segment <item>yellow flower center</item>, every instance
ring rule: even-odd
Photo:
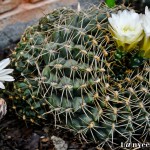
[[[125,32],[135,31],[135,29],[130,26],[124,26],[122,30]]]

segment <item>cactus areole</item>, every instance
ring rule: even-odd
[[[71,129],[74,133],[78,133],[81,138],[87,141],[93,141],[98,142],[101,146],[110,143],[115,143],[116,139],[120,143],[121,141],[127,142],[139,140],[145,141],[149,138],[150,124],[150,59],[143,57],[140,47],[144,36],[144,31],[138,31],[138,41],[132,41],[131,48],[130,43],[118,44],[119,39],[115,39],[116,35],[112,32],[114,28],[107,19],[114,16],[110,14],[116,14],[120,10],[119,14],[127,8],[122,7],[108,8],[105,4],[98,7],[94,6],[86,10],[82,10],[78,11],[67,8],[57,9],[41,18],[38,25],[32,26],[27,28],[12,55],[12,65],[14,69],[14,75],[16,78],[12,88],[11,84],[10,92],[6,91],[12,103],[12,107],[20,118],[27,122],[31,122],[40,125],[46,122],[50,123],[53,118],[48,117],[53,114],[56,126],[60,124],[67,128]],[[127,29],[135,30],[129,27],[123,29],[125,34]],[[129,8],[125,13],[131,10]],[[140,25],[139,29],[143,28]]]

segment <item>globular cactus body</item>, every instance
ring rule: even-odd
[[[101,144],[114,142],[114,140],[131,141],[141,137],[145,142],[149,135],[150,127],[150,88],[150,75],[149,60],[142,60],[133,52],[126,55],[116,49],[114,41],[109,32],[108,23],[108,17],[111,11],[116,11],[123,8],[110,9],[105,6],[93,7],[86,11],[81,11],[77,12],[70,9],[58,9],[42,18],[37,26],[29,27],[25,32],[12,55],[13,64],[17,78],[13,86],[13,92],[7,92],[13,104],[13,108],[19,116],[23,120],[38,124],[48,121],[49,114],[53,114],[57,125],[60,122],[75,132],[80,134],[83,139],[91,139],[95,141],[100,141]]]

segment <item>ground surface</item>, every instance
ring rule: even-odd
[[[40,127],[30,125],[26,126],[25,122],[18,120],[14,114],[9,112],[4,118],[4,119],[0,121],[0,150],[53,150],[56,148],[55,147],[52,140],[51,141],[52,136],[55,136],[63,139],[68,146],[68,148],[64,148],[64,149],[60,148],[57,150],[67,150],[65,149],[73,150],[94,150],[96,149],[96,145],[92,144],[87,144],[83,142],[82,143],[79,141],[77,136],[73,136],[73,134],[68,131],[61,128],[54,128],[53,123],[51,125],[47,125]],[[57,140],[58,143],[56,143],[57,145],[60,144]]]

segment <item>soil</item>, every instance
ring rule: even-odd
[[[68,145],[68,150],[94,150],[96,149],[96,145],[94,144],[88,144],[79,140],[77,136],[75,136],[70,132],[67,130],[61,128],[57,128],[53,126],[53,123],[40,127],[42,126],[36,126],[28,125],[24,122],[18,119],[14,113],[12,112],[8,112],[6,116],[1,120],[0,121],[0,150],[54,150],[55,148],[51,139],[52,136],[54,136],[62,138]]]

